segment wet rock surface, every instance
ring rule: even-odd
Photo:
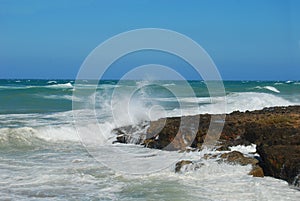
[[[203,163],[196,162],[188,160],[182,160],[178,162],[175,165],[175,171],[176,173],[185,172],[185,170],[190,170],[194,171],[198,169],[204,165]]]
[[[229,150],[229,147],[239,145],[249,145],[253,143],[257,145],[257,152],[260,156],[260,161],[254,164],[254,160],[250,162],[253,166],[252,175],[263,175],[283,179],[294,185],[299,186],[300,164],[300,106],[291,106],[287,107],[277,107],[265,108],[261,110],[241,112],[237,111],[226,115],[225,122],[221,122],[222,116],[207,114],[183,117],[162,118],[156,121],[149,122],[149,125],[143,134],[144,137],[137,141],[139,144],[143,144],[147,147],[172,151],[177,150],[185,150],[189,147],[199,149],[208,142],[215,143],[219,150]],[[235,153],[235,156],[227,156],[227,160],[232,160],[238,162],[245,163],[240,157],[236,157],[240,154]],[[213,124],[224,123],[224,128],[220,131],[211,126],[211,119]],[[126,143],[126,132],[119,134],[119,142]],[[208,130],[211,132],[207,135]],[[130,125],[126,130],[130,129]]]
[[[259,160],[255,158],[251,157],[247,157],[245,156],[241,153],[237,151],[231,151],[233,152],[225,153],[221,154],[220,159],[221,157],[221,160],[231,164],[239,164],[243,166],[246,165],[252,165],[252,169],[249,173],[249,175],[251,175],[255,177],[264,177],[264,173],[262,168],[259,165]]]
[[[246,157],[241,153],[237,151],[232,151],[232,152],[221,154],[221,159],[225,159],[226,162],[234,164],[246,165],[250,165],[248,164],[254,165],[258,164],[259,161],[257,159],[249,157]]]

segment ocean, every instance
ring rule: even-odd
[[[203,113],[217,113],[221,110],[219,100],[210,98],[205,82],[197,81],[121,81],[108,80],[99,82],[90,80],[77,81],[73,80],[0,80],[0,200],[154,200],[261,200],[300,200],[300,191],[295,189],[284,181],[269,177],[257,178],[247,175],[252,167],[219,163],[214,160],[203,160],[204,153],[217,152],[205,149],[199,152],[182,153],[157,150],[145,148],[140,145],[111,143],[115,140],[114,128],[134,124],[140,127],[140,132],[147,128],[147,121],[165,117],[188,115]],[[274,106],[300,105],[300,81],[224,81],[226,100],[226,112],[253,110]],[[201,167],[194,169],[187,169],[179,173],[175,173],[175,163],[181,159],[191,159],[199,161]],[[241,146],[230,148],[251,156],[255,150],[255,145],[245,147]],[[193,91],[186,90],[186,83]]]

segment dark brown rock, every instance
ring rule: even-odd
[[[260,164],[263,169],[266,176],[270,176],[288,181],[291,184],[299,185],[295,181],[300,173],[300,145],[275,145],[271,146],[267,145],[259,145],[257,150],[261,157],[262,161]]]
[[[178,162],[177,162],[175,166],[175,170],[176,174],[178,172],[180,172],[181,168],[186,165],[191,164],[192,164],[192,161],[188,160],[183,160]]]
[[[178,162],[177,162],[175,166],[175,173],[181,172],[184,168],[186,166],[188,166],[188,170],[194,171],[198,169],[204,165],[203,163],[195,162],[188,160],[183,160]]]
[[[252,165],[252,169],[249,173],[249,175],[252,175],[254,177],[264,177],[264,172],[262,168],[258,165],[254,165],[253,167]]]
[[[247,165],[251,164],[252,165],[256,165],[259,161],[257,159],[249,157],[246,157],[241,153],[237,151],[233,151],[231,152],[222,154],[220,157],[220,158],[229,163],[234,164]]]

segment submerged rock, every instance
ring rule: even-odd
[[[178,162],[177,162],[175,166],[175,171],[176,173],[181,171],[182,167],[189,164],[192,164],[192,161],[188,160],[183,160]]]
[[[203,166],[203,164],[198,162],[194,162],[189,160],[182,160],[178,162],[177,162],[175,166],[175,173],[183,172],[187,170],[192,171],[190,170],[194,171],[198,169]]]

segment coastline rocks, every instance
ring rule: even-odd
[[[249,157],[246,157],[241,153],[237,151],[232,151],[232,152],[221,154],[220,158],[224,161],[227,162],[231,164],[239,164],[243,166],[248,165],[252,165],[252,169],[249,173],[249,175],[251,175],[255,177],[264,177],[264,173],[262,168],[259,166],[259,162],[257,159]]]
[[[118,142],[127,143],[136,142],[134,143],[142,144],[147,147],[172,151],[184,151],[189,147],[200,150],[205,142],[210,141],[214,142],[217,138],[217,150],[228,151],[231,146],[242,145],[249,145],[253,143],[257,145],[257,152],[260,156],[259,167],[257,164],[253,165],[252,175],[262,175],[264,171],[265,176],[270,176],[288,181],[291,184],[299,186],[300,164],[300,106],[290,106],[286,107],[275,107],[265,108],[261,110],[241,112],[236,111],[226,115],[225,123],[222,132],[214,134],[215,130],[210,130],[210,135],[206,135],[211,125],[211,119],[217,119],[218,115],[203,114],[199,115],[180,117],[163,118],[149,123],[149,126],[143,127],[142,131],[138,131],[129,126],[118,131]],[[247,159],[238,158],[236,160],[246,163]],[[230,159],[239,156],[236,152],[235,155],[226,157]]]
[[[238,164],[243,166],[248,165],[252,165],[252,168],[249,174],[255,177],[264,177],[264,173],[262,169],[259,165],[259,161],[257,159],[249,157],[244,156],[243,154],[237,151],[231,151],[233,152],[224,153],[220,155],[207,155],[206,154],[205,159],[212,159],[221,158],[216,161],[222,162],[226,162],[233,165]],[[186,170],[195,170],[201,167],[204,164],[194,162],[190,160],[182,160],[178,162],[177,162],[175,166],[175,173],[182,172]]]
[[[300,187],[299,183],[300,167],[300,145],[276,145],[272,146],[266,145],[261,145],[257,147],[257,152],[260,154],[262,161],[260,164],[264,171],[266,176],[270,176],[288,181],[288,183]]]
[[[147,147],[150,148],[162,149],[170,151],[180,150],[184,150],[188,147],[190,147],[196,137],[197,132],[198,128],[200,115],[194,115],[196,116],[177,117],[165,118],[150,122],[150,126],[146,132],[146,139],[143,144]]]
[[[282,113],[278,113],[275,115],[269,115],[248,124],[245,129],[245,133],[243,137],[247,140],[257,145],[257,152],[260,156],[261,160],[259,164],[263,169],[266,176],[270,176],[287,181],[290,184],[300,187],[298,179],[300,174],[300,131],[299,127],[300,113],[293,113],[299,111],[295,109],[292,113],[291,106],[285,109],[282,109]],[[276,108],[278,112],[278,108]]]
[[[180,172],[184,165],[185,166],[189,164],[192,164],[192,161],[188,160],[184,160],[177,162],[175,165],[175,171],[176,173]]]
[[[148,127],[148,123],[146,122],[144,122],[138,125],[132,126],[130,126],[132,125],[120,127],[113,130],[111,131],[116,135],[116,139],[113,143],[125,143],[139,144],[143,143],[146,138],[145,132]]]
[[[250,165],[248,164],[254,165],[258,164],[259,161],[258,160],[254,158],[246,157],[241,153],[237,151],[232,151],[232,152],[221,154],[220,158],[229,163],[234,164],[239,164],[243,166],[246,165]]]
[[[252,165],[252,169],[248,174],[253,176],[254,177],[264,177],[265,176],[264,173],[263,169],[258,165],[254,165],[253,167]]]
[[[198,169],[202,166],[203,166],[203,164],[198,162],[194,162],[189,160],[182,160],[180,161],[175,164],[175,173],[184,172],[188,170],[189,171],[194,171]]]

